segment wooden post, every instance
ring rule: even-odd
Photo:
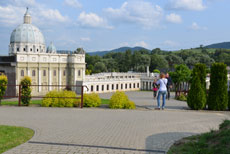
[[[81,103],[80,107],[83,108],[83,86],[81,86]]]
[[[18,106],[21,106],[21,85],[19,85],[19,91],[18,102]]]

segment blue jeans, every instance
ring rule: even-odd
[[[159,91],[158,93],[157,100],[158,108],[160,108],[160,98],[162,94],[162,102],[163,100],[162,108],[166,107],[165,106],[165,102],[166,96],[167,91]]]

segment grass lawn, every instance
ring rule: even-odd
[[[199,135],[189,137],[182,139],[178,141],[172,146],[168,152],[168,154],[229,154],[230,152],[230,122],[229,120],[225,120],[219,127],[219,130],[215,131],[210,131],[210,132]]]
[[[34,135],[34,131],[28,128],[18,127],[10,126],[6,126],[0,125],[0,153],[2,153],[8,150],[21,144],[26,142],[27,141]]]
[[[5,101],[3,100],[1,104],[3,105],[16,106],[18,105],[18,101]],[[30,104],[31,105],[36,105],[41,106],[42,100],[32,100]],[[100,103],[104,105],[105,104],[109,104],[109,99],[101,99],[102,103]]]
[[[13,106],[17,106],[18,105],[18,101],[4,101],[4,99],[1,103],[1,105],[6,105]],[[30,104],[31,105],[37,105],[41,106],[42,100],[32,100]],[[22,102],[21,103],[22,105]]]
[[[101,104],[109,104],[109,99],[101,99]]]

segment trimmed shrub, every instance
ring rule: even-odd
[[[78,99],[76,98],[77,96],[75,92],[71,91],[65,91],[67,90],[62,91],[58,91],[54,90],[55,91],[51,91],[47,93],[45,97],[56,97],[54,98],[44,98],[42,101],[42,106],[45,107],[74,107],[80,104],[78,104]]]
[[[181,93],[176,99],[182,101],[187,101],[187,97],[183,94],[185,93]]]
[[[7,88],[8,81],[7,76],[4,75],[0,75],[0,104],[1,106],[1,101],[4,95]]]
[[[230,111],[230,91],[228,91],[228,108]]]
[[[135,105],[134,102],[133,102],[129,100],[127,95],[124,92],[118,91],[114,93],[110,99],[109,107],[113,109],[135,109]]]
[[[128,103],[124,105],[124,108],[127,109],[135,109],[136,107],[134,102],[133,101],[129,101]]]
[[[28,106],[30,102],[31,98],[31,93],[32,91],[30,85],[31,87],[31,78],[29,76],[25,76],[21,81],[20,83],[21,87],[21,98],[23,105],[24,105]]]
[[[205,93],[206,93],[206,78],[207,72],[206,74],[207,69],[205,64],[198,63],[198,65],[197,63],[193,69],[192,76],[196,74],[200,80],[200,81]]]
[[[83,101],[83,106],[86,107],[97,107],[101,105],[101,100],[98,94],[94,93],[90,94],[84,94]]]
[[[155,70],[154,68],[153,73],[160,73],[160,70],[156,69]]]
[[[208,108],[211,110],[226,110],[226,109],[228,105],[228,101],[227,84],[227,69],[225,64],[223,63],[213,63],[211,69],[210,86],[209,91],[207,105],[208,103]]]
[[[199,76],[197,74],[193,74],[192,83],[190,90],[188,94],[187,103],[190,108],[195,110],[199,110],[204,108],[206,103],[206,96],[202,86],[201,83]]]

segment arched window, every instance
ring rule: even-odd
[[[81,70],[78,70],[78,76],[81,76]]]
[[[36,76],[36,71],[34,70],[32,70],[32,76]]]
[[[21,70],[21,75],[23,78],[24,74],[24,70]]]

